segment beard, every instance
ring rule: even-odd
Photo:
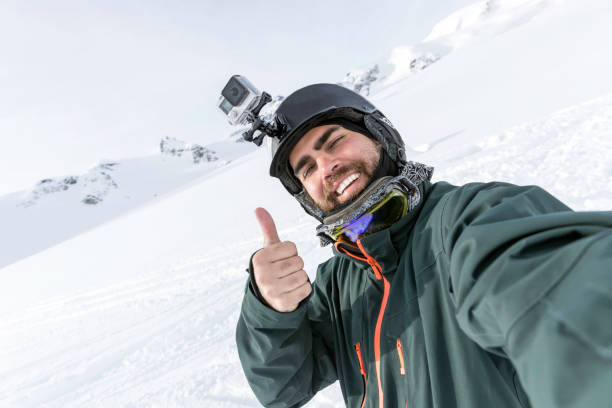
[[[327,180],[323,187],[323,199],[318,201],[314,200],[307,192],[307,198],[325,212],[328,213],[341,205],[351,201],[359,195],[369,184],[373,176],[377,163],[368,163],[364,161],[360,161],[340,168],[331,176]],[[363,188],[353,191],[349,196],[343,197],[341,202],[333,188],[335,183],[348,175],[356,172],[360,173],[360,178],[364,178],[365,182]]]

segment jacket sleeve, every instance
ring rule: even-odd
[[[512,362],[533,407],[609,407],[612,390],[612,212],[574,212],[540,188],[495,183],[465,186],[447,195],[441,219],[442,238],[449,265],[451,292],[459,325],[466,334],[485,349],[508,357]]]
[[[336,369],[328,341],[323,334],[329,327],[329,316],[320,297],[315,280],[312,293],[306,302],[302,303],[295,311],[286,313],[278,312],[260,302],[247,287],[236,331],[236,339],[239,355],[243,370],[251,388],[261,404],[267,407],[298,407],[304,405],[319,391],[337,379]]]

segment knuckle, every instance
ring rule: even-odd
[[[297,254],[297,247],[294,242],[290,241],[285,241],[281,243],[283,246],[283,248],[292,253]]]
[[[279,265],[282,271],[286,271],[286,270],[290,269],[292,264],[290,259],[285,259],[279,263]]]
[[[302,269],[302,263],[299,257],[293,257],[286,260],[286,265],[285,263],[286,270],[290,270],[296,272]]]
[[[278,242],[280,243],[273,243],[268,245],[265,249],[269,251],[267,252],[274,252],[278,251],[278,249],[282,247],[282,242]]]
[[[308,281],[308,277],[303,270],[302,270],[297,273],[296,274],[296,284],[300,286],[304,284]]]
[[[297,258],[299,257],[294,257],[292,258],[291,259],[291,264],[292,268],[294,271],[298,271],[303,268],[301,266],[301,261]]]
[[[272,264],[275,268],[277,272],[285,271],[287,268],[287,259],[282,259],[276,261]]]
[[[296,288],[298,285],[297,278],[296,280],[295,274],[291,274],[290,276],[287,276],[286,281],[286,287],[288,291],[290,291]]]

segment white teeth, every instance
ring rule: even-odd
[[[347,186],[359,177],[360,175],[359,173],[355,173],[345,179],[340,185],[336,191],[337,195],[341,195]]]

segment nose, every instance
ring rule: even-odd
[[[323,178],[326,178],[334,174],[337,170],[339,165],[338,160],[326,154],[321,154],[317,159],[317,166],[321,169]]]

